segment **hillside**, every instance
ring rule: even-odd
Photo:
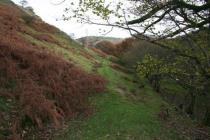
[[[36,129],[46,130],[47,126],[53,128],[58,128],[67,120],[72,119],[81,115],[88,116],[92,110],[87,100],[88,96],[94,93],[98,93],[104,91],[105,87],[105,80],[100,76],[86,72],[83,69],[89,70],[89,67],[95,63],[94,60],[90,62],[87,57],[92,57],[86,53],[80,45],[63,33],[54,27],[45,23],[39,18],[32,13],[28,13],[26,9],[19,8],[19,7],[8,1],[0,1],[0,13],[1,19],[0,26],[1,30],[0,35],[0,47],[1,51],[0,56],[1,60],[0,65],[0,113],[1,117],[0,124],[1,125],[0,134],[0,139],[29,139]]]
[[[90,36],[86,37],[83,37],[76,40],[82,44],[86,45],[93,46],[98,42],[103,41],[109,41],[114,43],[119,42],[123,39],[119,38],[109,37],[104,37],[100,36],[102,37],[96,36]]]
[[[165,102],[157,92],[155,92],[146,79],[141,79],[133,73],[128,72],[126,68],[117,63],[119,59],[118,57],[108,54],[94,47],[87,48],[79,44],[64,33],[58,29],[44,22],[38,17],[15,5],[8,0],[1,0],[0,3],[0,70],[0,139],[23,140],[37,139],[68,140],[151,140],[166,140],[209,139],[208,128],[197,125],[191,119],[184,117],[172,106]]]

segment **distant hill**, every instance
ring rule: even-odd
[[[88,43],[88,46],[94,46],[97,42],[102,41],[109,41],[113,43],[116,43],[121,41],[122,39],[123,41],[123,38],[119,38],[109,37],[95,36],[86,36],[88,37],[84,37],[77,39],[78,43],[79,41],[80,43],[86,45],[84,44]]]

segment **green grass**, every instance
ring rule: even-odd
[[[119,139],[126,139],[126,137],[136,138],[152,139],[160,133],[160,123],[154,119],[154,115],[150,113],[153,110],[148,110],[148,108],[142,104],[134,104],[130,102],[125,100],[114,92],[115,91],[111,91],[107,94],[99,95],[93,98],[92,101],[97,107],[98,111],[92,116],[87,120],[80,125],[80,131],[73,131],[72,133],[67,132],[62,139],[66,140],[76,138],[83,140],[103,140],[108,139],[112,140]],[[70,132],[73,130],[70,127]]]
[[[110,61],[106,60],[101,60],[102,64],[102,68],[101,66],[98,70],[99,74],[105,77],[106,77],[106,78],[109,82],[108,81],[108,85],[111,89],[116,88],[119,86],[124,86],[128,88],[129,90],[133,90],[131,89],[136,88],[131,82],[126,80],[126,79],[130,79],[134,78],[132,76],[116,70],[111,68],[109,65],[110,65]]]
[[[22,36],[26,39],[31,42],[31,43],[36,45],[45,47],[54,52],[58,54],[67,60],[73,61],[74,63],[80,67],[81,67],[85,70],[89,72],[91,71],[93,66],[93,62],[84,57],[79,54],[80,50],[83,49],[80,45],[76,44],[73,40],[68,40],[68,38],[66,37],[62,39],[63,36],[65,36],[61,33],[59,33],[52,36],[57,39],[62,43],[63,47],[61,47],[56,44],[50,43],[45,41],[41,41],[36,39],[29,35],[20,33],[18,34]],[[28,27],[30,31],[36,34],[38,34],[38,32],[37,32],[32,29]]]
[[[69,122],[69,128],[60,134],[55,140],[113,140],[128,140],[132,139],[139,140],[152,140],[156,138],[160,138],[162,140],[178,140],[179,136],[172,130],[168,129],[164,129],[164,127],[161,123],[157,117],[157,113],[158,113],[160,109],[160,105],[164,103],[157,93],[154,92],[150,87],[146,85],[144,89],[139,89],[137,93],[138,98],[143,98],[143,100],[137,102],[118,93],[115,89],[120,85],[125,87],[128,89],[124,92],[129,92],[133,89],[138,89],[138,84],[131,83],[130,81],[126,81],[123,77],[126,76],[132,80],[133,76],[119,72],[109,67],[109,61],[101,58],[102,66],[98,70],[99,73],[105,77],[109,82],[107,92],[91,97],[90,101],[96,109],[95,113],[87,119],[79,119]]]

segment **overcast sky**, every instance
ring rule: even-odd
[[[33,8],[34,10],[37,15],[41,17],[44,21],[57,27],[63,31],[70,35],[73,34],[74,34],[76,38],[87,36],[101,36],[104,34],[100,33],[100,29],[104,30],[105,28],[107,31],[111,28],[109,27],[107,27],[95,25],[86,25],[88,24],[83,25],[76,22],[75,20],[65,21],[59,20],[57,21],[55,20],[61,18],[64,13],[64,9],[67,7],[70,2],[67,1],[59,5],[55,5],[51,3],[57,3],[63,0],[27,0],[28,2],[28,6],[34,7]],[[105,36],[116,37],[120,37],[120,38],[124,37],[128,37],[130,36],[128,31],[122,30],[123,29],[114,28],[114,30]],[[19,4],[20,0],[11,0],[17,4]],[[79,0],[74,0],[77,1]]]

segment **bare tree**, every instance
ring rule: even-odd
[[[28,4],[27,0],[22,0],[18,3],[20,3],[22,7],[24,7]]]

